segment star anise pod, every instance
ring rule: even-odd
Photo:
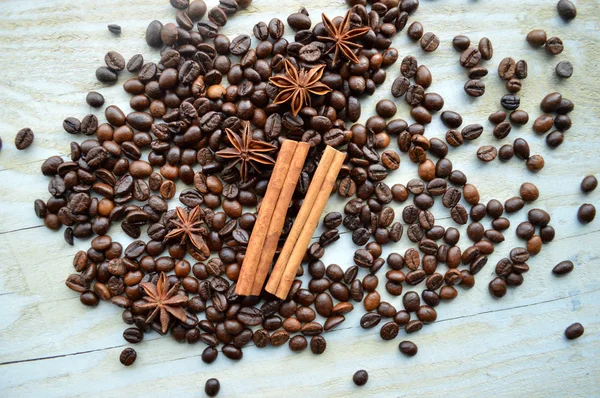
[[[328,49],[326,54],[334,50],[333,65],[336,65],[340,57],[340,52],[353,63],[357,64],[359,61],[353,50],[363,48],[360,44],[353,42],[353,40],[366,34],[370,29],[369,27],[365,27],[353,29],[350,30],[350,18],[351,12],[349,9],[339,26],[337,26],[324,14],[322,14],[322,22],[329,35],[330,36],[318,36],[318,39],[323,41],[332,42],[333,46]]]
[[[197,206],[189,212],[179,207],[176,207],[177,218],[170,221],[176,226],[166,235],[165,239],[181,238],[181,243],[184,244],[189,242],[196,249],[207,257],[210,255],[210,250],[206,244],[201,234],[203,230],[200,226],[201,226],[204,213],[200,207],[201,206]]]
[[[230,142],[233,147],[221,150],[216,153],[220,157],[233,160],[226,168],[233,168],[240,162],[240,172],[242,181],[247,181],[249,169],[251,165],[259,174],[261,171],[257,164],[270,165],[275,165],[275,160],[264,152],[275,151],[277,147],[263,141],[253,139],[250,123],[246,123],[243,129],[241,137],[226,127],[225,131]]]
[[[166,275],[163,271],[159,277],[157,283],[145,282],[140,284],[147,295],[144,297],[144,301],[139,307],[144,310],[153,310],[146,319],[146,323],[150,323],[155,319],[157,315],[160,315],[160,321],[163,334],[167,332],[169,321],[171,315],[183,322],[187,320],[185,310],[181,307],[186,304],[188,300],[186,296],[176,294],[179,287],[179,281],[169,289],[169,282]]]
[[[325,65],[320,65],[309,70],[302,68],[299,73],[294,65],[287,60],[284,63],[286,72],[285,75],[278,75],[270,78],[270,82],[281,89],[274,101],[274,105],[289,102],[294,116],[297,115],[304,105],[310,105],[311,101],[310,94],[322,96],[332,91],[328,86],[320,82],[324,69]]]

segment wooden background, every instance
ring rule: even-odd
[[[515,196],[521,183],[528,180],[539,186],[542,196],[534,205],[550,211],[557,238],[530,262],[531,269],[522,287],[510,290],[502,300],[492,300],[487,290],[496,262],[518,243],[512,229],[468,292],[462,288],[456,301],[438,306],[438,321],[410,337],[420,348],[415,358],[402,357],[397,348],[403,333],[394,341],[382,342],[376,330],[364,331],[357,325],[363,310],[359,306],[338,329],[325,335],[329,346],[322,356],[291,353],[288,348],[244,349],[244,359],[236,363],[221,356],[210,367],[199,360],[204,344],[186,345],[153,333],[137,346],[138,360],[130,369],[119,364],[118,355],[125,346],[120,308],[104,303],[93,309],[82,306],[77,295],[64,286],[75,251],[89,248],[89,241],[67,246],[60,234],[47,230],[33,212],[34,198],[48,199],[47,180],[39,171],[42,160],[53,154],[67,155],[71,136],[62,131],[61,122],[67,116],[81,117],[93,111],[84,102],[88,90],[101,90],[107,102],[128,109],[128,98],[119,85],[104,88],[93,76],[108,50],[117,50],[127,58],[141,52],[147,60],[159,61],[158,52],[147,47],[143,38],[146,26],[153,19],[171,23],[175,13],[166,0],[93,1],[41,0],[37,1],[5,0],[0,3],[0,135],[3,140],[0,163],[0,396],[51,396],[203,394],[204,380],[217,376],[222,383],[221,396],[372,396],[485,396],[489,395],[588,396],[600,394],[600,263],[598,254],[599,224],[580,225],[576,219],[576,208],[584,202],[599,203],[600,191],[585,196],[578,189],[583,176],[599,172],[599,100],[600,11],[598,0],[578,0],[578,18],[567,25],[556,15],[554,0],[516,0],[490,1],[464,0],[424,0],[411,21],[418,20],[441,38],[439,50],[427,55],[402,32],[393,40],[402,57],[411,54],[430,67],[435,79],[431,90],[444,95],[447,109],[460,111],[466,123],[483,123],[486,133],[477,141],[452,150],[449,157],[480,190],[483,202]],[[529,61],[529,75],[521,92],[522,108],[530,113],[530,124],[515,129],[503,143],[493,138],[486,115],[498,109],[504,87],[494,70],[505,55]],[[255,23],[289,15],[304,4],[316,24],[322,11],[332,17],[346,11],[344,0],[269,1],[255,0],[251,7],[232,18],[223,31],[229,36],[250,32]],[[470,100],[461,89],[467,78],[450,43],[454,34],[468,34],[475,44],[485,34],[496,48],[493,60],[483,63],[492,71],[485,81],[488,89],[484,97]],[[541,113],[538,104],[545,94],[556,90],[574,101],[573,124],[560,148],[551,151],[531,130],[532,121]],[[543,154],[547,166],[538,174],[530,174],[520,160],[483,164],[474,157],[479,145],[508,143],[518,137],[526,138],[533,152]],[[529,47],[524,40],[527,31],[538,27],[563,39],[566,51],[555,58]],[[324,261],[349,267],[353,248],[347,235],[329,250]],[[374,113],[375,100],[388,97],[391,84],[400,71],[398,64],[388,69],[388,79],[372,98],[363,100],[363,121]],[[13,141],[17,131],[27,125],[37,134],[33,146],[24,151],[16,151]],[[416,175],[416,167],[403,157],[401,168],[388,179],[387,183],[405,183]],[[553,69],[559,60],[571,60],[576,71],[570,80],[558,80]],[[566,258],[575,262],[575,272],[559,279],[551,274],[552,266]],[[566,326],[578,321],[586,327],[584,337],[568,342],[562,334]],[[370,378],[366,387],[356,388],[351,380],[354,371],[367,368]],[[453,224],[439,203],[432,209],[439,223],[447,227]],[[445,130],[436,116],[426,135],[443,137]],[[399,244],[386,246],[384,256],[392,251],[405,252],[409,242],[405,237]],[[120,23],[124,33],[115,37],[105,28],[108,23]],[[527,208],[510,217],[513,227],[526,218]],[[402,100],[397,117],[409,120],[408,107]],[[383,297],[400,309],[401,301],[389,297],[381,287]],[[327,210],[340,209],[341,200],[331,199]],[[114,237],[125,245],[131,240],[117,233]],[[121,73],[119,84],[129,77],[128,73]],[[209,9],[218,2],[208,0]],[[403,206],[395,205],[398,215]]]

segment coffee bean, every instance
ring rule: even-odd
[[[471,68],[476,66],[480,62],[481,58],[481,53],[475,48],[471,47],[462,52],[460,59],[460,65],[466,68]]]
[[[137,357],[137,355],[136,351],[132,348],[126,348],[121,352],[120,357],[120,361],[123,365],[127,366],[131,366],[135,361]]]
[[[452,129],[447,131],[445,137],[446,141],[450,146],[454,147],[458,147],[462,145],[464,141],[462,134],[458,131]]]
[[[540,105],[541,111],[548,113],[552,113],[557,112],[563,98],[560,93],[555,92],[549,94],[544,97]]]
[[[563,52],[564,48],[564,47],[563,43],[561,39],[557,37],[551,37],[546,41],[545,48],[548,53],[552,55],[557,55]]]
[[[418,63],[417,59],[413,56],[409,56],[411,55],[405,57],[402,61],[400,68],[400,70],[403,76],[409,79],[413,78],[416,74],[418,67]]]
[[[408,27],[407,32],[408,35],[411,40],[416,41],[420,39],[423,35],[423,27],[421,23],[417,21],[415,21]]]
[[[115,24],[109,24],[107,27],[108,29],[111,33],[119,35],[121,32],[121,28],[119,25]]]
[[[15,145],[18,150],[22,150],[26,149],[32,144],[34,139],[34,135],[33,131],[29,128],[22,128],[17,134],[15,138]]]
[[[496,138],[501,139],[506,138],[510,133],[512,129],[511,123],[507,122],[501,122],[494,127],[493,133]]]
[[[465,140],[474,140],[480,137],[483,132],[483,128],[481,125],[477,124],[471,124],[464,127],[461,132],[462,138]]]
[[[478,159],[485,162],[489,162],[495,159],[497,155],[497,150],[494,146],[488,145],[487,146],[483,146],[478,149],[477,154]]]
[[[475,97],[479,97],[485,94],[485,84],[483,81],[479,80],[470,80],[465,83],[464,87],[464,91],[470,96]]]
[[[418,350],[418,349],[417,345],[410,341],[402,341],[399,345],[399,349],[401,353],[407,356],[411,357],[417,354]]]
[[[505,57],[500,63],[498,69],[498,74],[502,80],[509,80],[514,77],[516,70],[516,64],[515,60],[509,57]]]
[[[93,91],[92,91],[88,93],[86,97],[86,101],[90,106],[95,107],[100,107],[105,104],[104,103],[104,98],[100,93]]]
[[[584,327],[579,323],[575,323],[566,328],[564,333],[566,338],[570,340],[576,339],[583,335],[584,333]]]
[[[480,40],[478,47],[478,49],[481,55],[482,59],[486,60],[490,60],[493,56],[493,47],[491,41],[486,37],[485,37]]]
[[[125,67],[125,61],[121,54],[115,51],[111,51],[106,54],[104,59],[107,66],[110,70],[117,72],[122,71]]]
[[[533,47],[539,47],[543,46],[546,42],[547,40],[547,36],[545,31],[541,30],[537,29],[539,30],[533,30],[528,33],[526,39],[529,44]]]
[[[431,52],[435,51],[438,47],[440,43],[439,39],[435,34],[431,32],[426,32],[428,33],[424,33],[420,40],[420,44],[422,48],[425,52]]]
[[[577,14],[577,10],[575,5],[569,0],[560,0],[557,4],[557,10],[559,15],[562,19],[566,21],[570,21],[576,18]]]
[[[134,328],[129,328],[124,331],[123,334],[124,339],[130,343],[134,344],[139,342],[142,341],[143,337],[143,333],[140,329],[133,327]]]
[[[578,219],[582,224],[586,224],[592,222],[594,219],[596,214],[596,210],[593,204],[584,204],[579,207],[577,215]]]
[[[555,69],[556,75],[562,78],[569,78],[572,76],[573,72],[573,68],[572,64],[568,61],[562,61],[557,64]]]
[[[220,390],[220,382],[215,378],[211,378],[206,381],[205,386],[205,391],[206,395],[210,397],[214,397],[217,396]]]
[[[520,98],[514,94],[507,94],[503,96],[501,100],[501,104],[505,109],[510,110],[516,110],[520,105]]]
[[[466,210],[462,205],[458,204],[452,208],[451,211],[451,217],[456,223],[460,225],[464,225],[467,223],[468,219],[468,214]]]
[[[532,155],[527,159],[526,164],[527,168],[531,171],[533,172],[537,172],[543,168],[545,164],[545,162],[542,156],[540,155]]]
[[[362,386],[366,384],[368,380],[368,374],[366,370],[358,370],[353,376],[353,382],[358,386]]]
[[[162,23],[160,21],[154,20],[148,26],[146,30],[145,37],[146,41],[149,46],[157,48],[162,46],[163,42],[161,38],[161,31],[163,27]]]
[[[497,298],[499,298],[503,297],[506,293],[507,289],[507,285],[503,278],[497,277],[496,278],[492,280],[489,284],[489,290],[491,295]]]
[[[118,76],[116,72],[107,67],[103,66],[99,67],[96,71],[96,76],[97,80],[103,83],[110,84],[114,83],[118,80]]]
[[[582,192],[587,193],[594,191],[598,185],[598,182],[595,176],[591,175],[587,175],[582,181],[580,185],[580,188]]]
[[[391,92],[394,97],[397,98],[402,97],[408,90],[410,86],[410,81],[405,77],[401,76],[397,78],[396,78],[393,83],[391,88]]]

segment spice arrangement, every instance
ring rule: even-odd
[[[114,84],[122,73],[132,74],[122,87],[131,97],[131,113],[111,104],[104,109],[103,122],[95,114],[63,120],[65,132],[90,138],[71,144],[70,160],[54,155],[43,163],[41,172],[49,178],[50,199],[35,201],[35,212],[52,231],[63,228],[66,242],[91,238],[90,250],[77,252],[66,284],[89,307],[106,301],[123,308],[124,340],[135,345],[152,331],[192,344],[204,342],[203,361],[210,364],[221,354],[232,360],[241,360],[246,345],[259,347],[288,345],[291,350],[322,354],[328,346],[324,335],[346,321],[345,314],[362,307],[361,328],[377,328],[383,341],[414,333],[436,320],[438,307],[474,285],[477,276],[512,225],[505,215],[527,208],[526,219],[513,227],[524,245],[512,249],[494,266],[496,276],[488,283],[490,294],[497,299],[524,283],[529,264],[555,236],[550,213],[532,205],[542,195],[534,184],[524,181],[518,193],[482,204],[479,191],[449,159],[451,152],[488,134],[498,141],[507,140],[514,126],[526,126],[530,121],[518,98],[529,72],[526,60],[502,59],[497,66],[498,78],[506,82],[506,94],[497,100],[500,109],[489,116],[494,131],[486,132],[480,123],[463,124],[461,113],[449,109],[442,96],[432,91],[433,73],[415,57],[392,48],[392,38],[404,30],[426,53],[435,52],[439,46],[452,45],[459,53],[457,61],[466,71],[465,95],[476,98],[486,95],[484,80],[495,61],[492,41],[484,37],[475,45],[463,34],[446,44],[410,16],[419,8],[419,0],[348,1],[350,8],[344,16],[322,16],[316,25],[304,7],[283,21],[256,22],[251,36],[244,33],[230,40],[218,30],[251,1],[223,0],[210,11],[202,0],[172,0],[176,23],[151,22],[146,31],[146,43],[160,49],[160,60],[150,61],[138,53],[127,62],[118,52],[110,51],[94,75],[103,83]],[[546,134],[548,148],[559,148],[570,125],[574,103],[556,91],[539,100],[544,114],[531,123],[534,134]],[[525,138],[517,137],[509,144],[480,146],[473,157],[484,163],[522,160],[524,174],[542,172],[547,160],[540,154],[532,154]],[[563,40],[538,29],[523,38],[534,48],[543,47],[551,57],[564,51]],[[351,239],[358,249],[336,265],[321,262],[326,249],[340,239]],[[384,180],[401,167],[401,160],[418,164],[418,178],[390,186]],[[466,238],[455,228],[438,225],[431,209],[437,199],[456,225],[468,225]],[[443,139],[426,137],[427,126],[437,116],[448,129]],[[382,247],[403,240],[415,243],[409,250],[382,258]],[[570,261],[559,259],[547,269],[561,278],[578,267]],[[561,0],[556,8],[563,19],[574,20],[577,11],[569,0]],[[591,223],[596,216],[593,204],[582,204],[576,216],[581,223]],[[22,150],[33,144],[33,132],[25,127],[17,134],[15,145]],[[323,214],[331,194],[347,199],[344,208]],[[417,354],[418,347],[404,336],[397,349],[408,358]],[[571,64],[563,60],[556,65],[555,75],[565,80],[575,73]],[[361,107],[361,98],[376,94],[381,97],[373,115]],[[124,247],[108,235],[118,227],[136,241]],[[396,117],[398,100],[410,104],[412,123]],[[102,93],[89,92],[85,101],[94,108],[105,107]],[[587,176],[581,183],[582,196],[598,187],[595,176]],[[127,347],[119,358],[125,366],[133,365],[138,353]],[[583,326],[577,323],[564,330],[568,340],[582,336]],[[390,92],[377,91],[393,68],[395,78]],[[221,384],[213,378],[206,383],[206,394],[215,396]],[[357,386],[366,385],[369,375],[362,369],[352,378]],[[298,277],[307,272],[312,277],[306,287]],[[391,205],[406,203],[398,216]],[[288,28],[293,30],[293,42],[283,37]],[[109,25],[110,32],[119,35],[122,27]],[[314,241],[319,223],[326,230]],[[394,301],[382,300],[383,288]],[[176,181],[187,187],[178,192]]]

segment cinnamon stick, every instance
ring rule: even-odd
[[[246,295],[250,294],[254,282],[254,278],[259,262],[261,253],[274,210],[286,179],[289,168],[297,146],[297,142],[290,140],[285,140],[282,144],[279,153],[267,190],[261,204],[258,216],[253,231],[251,235],[243,264],[241,268],[236,288],[236,293],[240,295]]]
[[[311,145],[301,141],[297,146],[293,157],[271,220],[266,236],[254,278],[254,283],[249,295],[260,295],[266,278],[272,264],[273,258],[275,254],[285,221],[288,209],[306,158]]]
[[[344,154],[335,150],[331,147],[327,147],[308,190],[305,200],[293,226],[267,284],[266,290],[280,297],[280,291],[284,290],[283,299],[287,295],[295,274],[317,225],[323,210],[331,193],[333,185],[345,158]]]
[[[346,155],[340,152],[337,152],[325,179],[321,187],[317,200],[311,210],[310,215],[295,246],[286,266],[284,273],[277,289],[276,296],[280,298],[285,299],[295,278],[298,269],[309,245],[311,239],[320,219],[324,209],[330,196],[337,177],[345,159]]]
[[[291,254],[294,246],[310,213],[310,208],[314,205],[320,188],[326,176],[327,172],[333,160],[336,151],[331,147],[327,146],[324,152],[313,177],[302,206],[295,220],[291,230],[287,237],[284,245],[277,261],[272,271],[265,289],[270,292],[275,292],[278,286],[284,271],[287,260]]]

